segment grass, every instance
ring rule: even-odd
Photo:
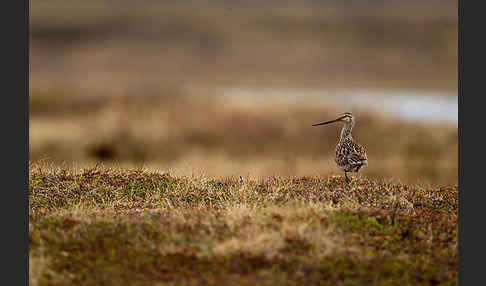
[[[456,285],[458,271],[457,230],[458,185],[435,187],[415,184],[410,185],[358,176],[348,187],[341,176],[331,175],[320,177],[283,177],[273,176],[260,179],[237,177],[212,179],[202,175],[180,176],[141,169],[116,169],[99,166],[86,169],[68,169],[31,163],[29,177],[29,231],[30,281],[32,285],[103,285],[108,284],[149,285],[276,285]]]

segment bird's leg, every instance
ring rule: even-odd
[[[346,183],[350,183],[351,180],[347,177],[347,172],[345,172],[345,174],[346,180],[345,178]]]

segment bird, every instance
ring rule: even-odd
[[[362,166],[368,165],[368,158],[364,147],[354,141],[351,132],[355,124],[355,120],[353,114],[350,112],[345,112],[336,119],[312,124],[312,126],[318,126],[338,122],[344,123],[341,132],[339,140],[335,148],[335,152],[334,161],[341,170],[345,172],[345,180],[348,185],[351,180],[347,177],[347,172],[353,172],[357,173]]]

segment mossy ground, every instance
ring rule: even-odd
[[[139,169],[125,170],[100,167],[78,170],[47,168],[32,163],[29,176],[29,226],[30,284],[38,285],[321,285],[456,285],[458,272],[457,228],[458,186],[433,187],[375,180],[358,176],[347,187],[342,176],[312,177],[269,177],[262,179],[233,177],[213,179],[202,176],[176,176]]]

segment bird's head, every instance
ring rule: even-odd
[[[312,125],[312,126],[316,126],[323,125],[336,122],[342,122],[346,124],[346,125],[350,124],[354,124],[354,118],[351,112],[346,112],[337,118],[333,120],[321,122],[313,124]]]

